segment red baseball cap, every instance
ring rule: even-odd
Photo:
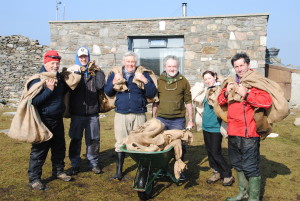
[[[46,62],[55,61],[59,61],[61,60],[61,56],[59,56],[58,52],[54,50],[49,50],[51,51],[47,51],[44,55],[44,64],[48,63]]]

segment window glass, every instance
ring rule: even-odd
[[[183,38],[169,38],[168,41],[168,47],[183,47],[184,45],[184,43]]]
[[[138,55],[139,59],[139,64],[153,70],[156,75],[159,75],[164,71],[163,60],[166,56],[170,55],[174,55],[178,57],[180,62],[179,67],[179,71],[182,72],[183,62],[183,48],[156,48],[140,49],[138,48],[133,51]]]
[[[143,47],[148,48],[149,46],[149,44],[148,39],[134,39],[133,42],[133,47]]]
[[[167,45],[167,40],[165,39],[151,39],[149,40],[150,42],[150,47],[166,47]]]
[[[184,38],[164,37],[153,37],[137,38],[129,37],[129,48],[136,53],[139,57],[139,64],[153,70],[156,75],[160,75],[164,71],[163,60],[166,56],[170,55],[174,55],[178,57],[180,62],[179,66],[179,70],[182,74],[183,72],[184,50],[183,48],[184,44]]]

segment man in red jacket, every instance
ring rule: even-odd
[[[250,68],[250,59],[246,53],[238,53],[232,57],[231,62],[236,73],[236,82],[238,85],[232,82],[228,82],[227,87],[224,88],[218,97],[218,103],[221,105],[228,105],[228,112],[227,116],[228,120],[228,148],[229,156],[232,166],[237,172],[239,192],[235,197],[227,198],[227,201],[232,201],[241,200],[249,196],[249,200],[259,200],[260,195],[261,175],[259,166],[260,154],[259,148],[260,146],[260,136],[256,131],[256,123],[254,119],[254,108],[262,108],[266,109],[272,106],[272,97],[266,92],[256,88],[251,88],[249,89],[240,84],[240,81]],[[231,91],[234,90],[236,94],[242,97],[242,101],[232,101],[228,102],[228,95],[233,92]]]

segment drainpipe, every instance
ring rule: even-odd
[[[187,16],[187,3],[182,3],[182,16],[185,17]]]

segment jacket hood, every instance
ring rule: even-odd
[[[82,46],[80,47],[76,50],[76,52],[75,61],[77,65],[82,66],[82,65],[79,60],[78,55],[78,51],[80,48],[84,48],[87,49],[88,53],[88,62],[90,62],[90,52],[88,48],[83,46]]]

